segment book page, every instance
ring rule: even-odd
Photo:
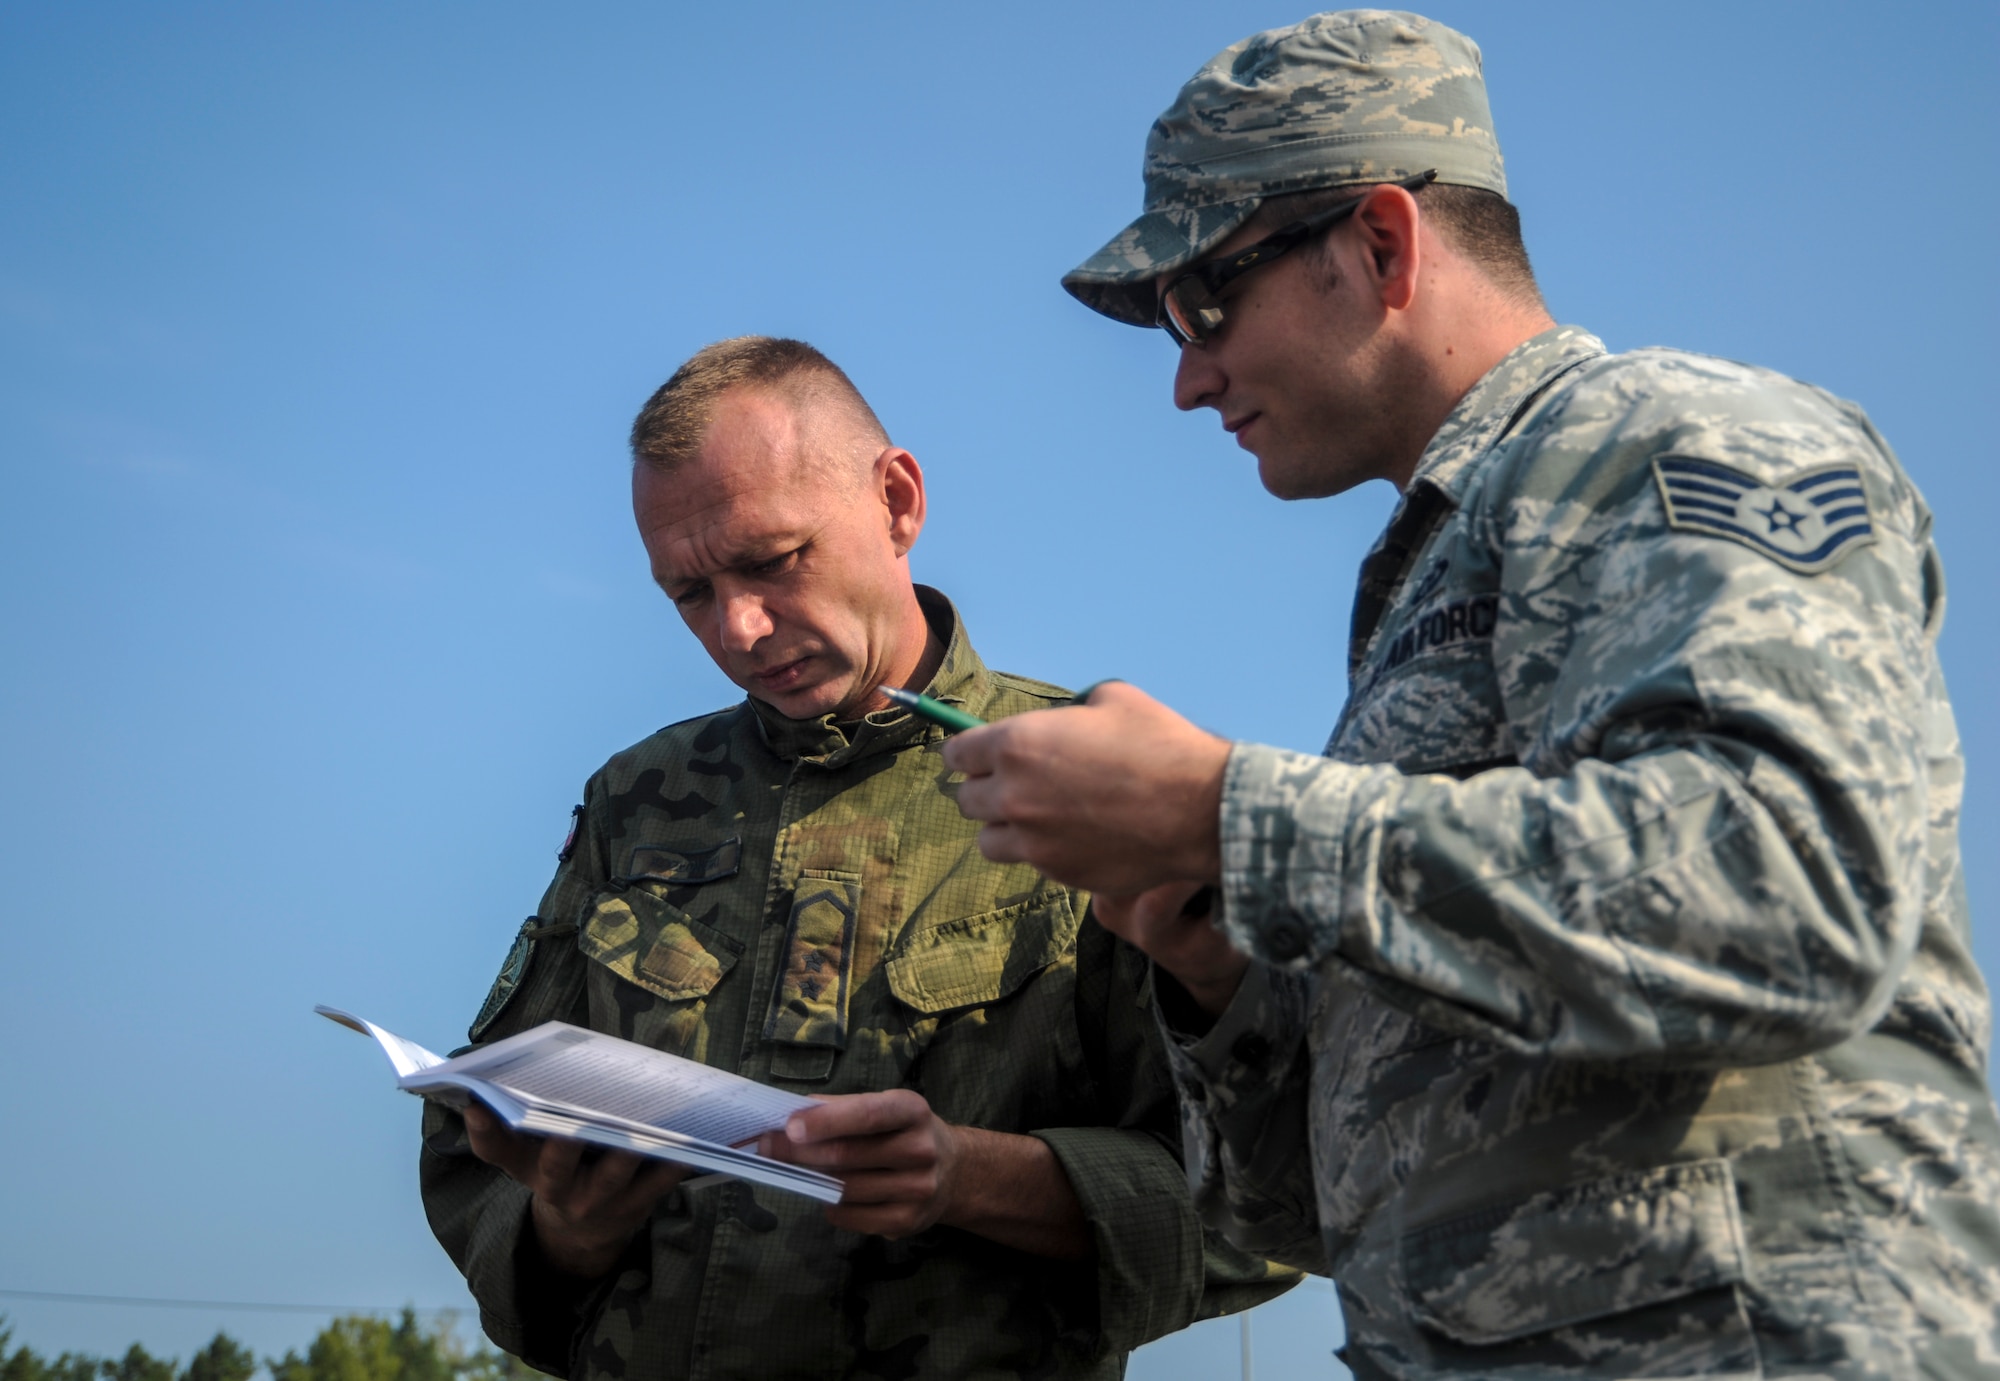
[[[376,1040],[397,1070],[399,1088],[461,1108],[468,1097],[477,1098],[516,1131],[575,1139],[714,1172],[683,1184],[688,1188],[738,1177],[832,1203],[840,1202],[843,1182],[833,1176],[761,1157],[736,1145],[782,1125],[792,1111],[811,1105],[811,1100],[629,1042],[561,1023],[549,1023],[451,1061],[340,1009],[319,1006],[318,1013]]]
[[[680,1133],[724,1146],[736,1145],[781,1126],[792,1113],[812,1105],[810,1098],[761,1085],[736,1075],[583,1028],[553,1022],[448,1062],[436,1072],[463,1073],[539,1102],[560,1104]]]
[[[315,1005],[315,1012],[351,1029],[374,1038],[390,1060],[399,1078],[448,1064],[446,1059],[425,1048],[347,1012],[326,1005]]]

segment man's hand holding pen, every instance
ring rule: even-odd
[[[1130,685],[1111,681],[1095,687],[1080,705],[1025,714],[956,734],[944,746],[945,763],[966,777],[956,796],[962,813],[983,823],[979,847],[990,860],[1029,863],[1051,878],[1095,892],[1099,921],[1149,954],[1210,1011],[1219,1011],[1234,993],[1247,962],[1210,923],[1206,907],[1189,916],[1187,904],[1203,886],[1219,883],[1221,870],[1218,812],[1230,745]]]

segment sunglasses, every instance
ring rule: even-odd
[[[1160,295],[1155,322],[1181,346],[1199,345],[1214,337],[1223,325],[1226,313],[1218,295],[1223,287],[1252,270],[1270,262],[1350,216],[1369,193],[1365,193],[1312,216],[1291,223],[1224,260],[1202,262],[1171,280]],[[1435,169],[1393,183],[1414,194],[1437,177]]]

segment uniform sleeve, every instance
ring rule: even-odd
[[[1928,738],[1937,709],[1927,627],[1941,598],[1922,507],[1864,421],[1798,385],[1786,392],[1689,375],[1586,396],[1553,420],[1483,506],[1501,571],[1493,657],[1518,765],[1458,778],[1339,763],[1242,743],[1228,762],[1221,819],[1225,923],[1241,948],[1275,965],[1324,968],[1433,1024],[1529,1054],[1708,1066],[1779,1061],[1832,1045],[1871,1025],[1888,1004],[1922,924]],[[1838,472],[1866,499],[1871,538],[1812,574],[1757,548],[1754,529],[1701,531],[1670,521],[1658,462],[1671,457],[1719,468],[1748,514],[1755,499]],[[1648,393],[1683,420],[1650,419]]]
[[[493,1343],[548,1374],[569,1375],[572,1345],[590,1315],[598,1291],[589,1283],[571,1281],[552,1272],[540,1258],[529,1224],[529,1191],[471,1153],[459,1113],[426,1101],[419,1169],[422,1199],[434,1235],[463,1274],[480,1309],[481,1326]],[[550,1020],[582,1021],[581,958],[574,944],[575,927],[606,874],[587,808],[577,827],[574,850],[563,860],[535,915],[525,922],[471,1034],[476,1044],[486,1044]]]
[[[1096,1331],[1099,1352],[1124,1352],[1213,1315],[1245,1310],[1276,1296],[1296,1282],[1297,1274],[1237,1249],[1218,1233],[1204,1230],[1189,1199],[1180,1163],[1174,1154],[1175,1100],[1147,996],[1145,960],[1088,918],[1078,937],[1078,1014],[1088,1062],[1100,1092],[1101,1124],[1033,1131],[1057,1156],[1090,1224],[1097,1251]]]
[[[1157,1011],[1180,1104],[1183,1157],[1188,1188],[1200,1219],[1249,1254],[1323,1275],[1328,1271],[1320,1233],[1307,1128],[1308,1058],[1305,1040],[1311,989],[1310,977],[1253,963],[1227,1009],[1211,1022],[1201,1021],[1194,1007],[1169,976],[1156,970]]]

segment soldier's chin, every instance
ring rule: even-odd
[[[814,719],[837,710],[842,702],[840,687],[836,681],[829,680],[802,686],[797,686],[778,692],[760,688],[752,690],[752,694],[788,718],[804,720]]]
[[[1271,495],[1282,500],[1297,500],[1329,497],[1353,488],[1372,476],[1348,474],[1318,457],[1285,457],[1268,454],[1258,454],[1258,472],[1261,485]]]
[[[1262,487],[1273,496],[1285,500],[1319,497],[1305,475],[1300,473],[1300,467],[1272,455],[1258,455],[1258,475]]]

